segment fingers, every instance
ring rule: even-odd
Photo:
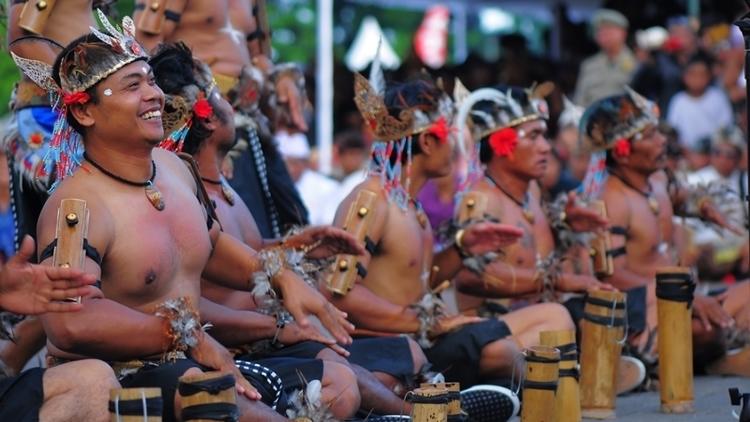
[[[65,312],[73,312],[81,310],[83,305],[78,303],[72,302],[48,302],[43,304],[43,312],[54,312],[58,313]]]
[[[236,383],[235,385],[237,394],[245,397],[251,400],[261,400],[261,395],[244,377],[239,370],[235,372]]]
[[[711,331],[712,329],[711,323],[706,312],[705,311],[702,307],[696,307],[695,310],[699,319],[703,325],[705,330],[707,331]]]
[[[345,349],[339,345],[334,343],[334,344],[328,346],[332,349],[337,353],[342,356],[347,358],[350,356],[350,352]]]
[[[27,262],[32,256],[34,252],[34,247],[35,243],[33,239],[30,235],[25,235],[22,241],[18,251],[15,256],[11,257],[9,261],[16,263],[22,264]]]
[[[35,266],[35,268],[41,268],[46,276],[50,281],[61,280],[68,281],[70,286],[78,286],[86,284],[94,284],[96,281],[96,277],[92,274],[85,273],[77,269],[58,267],[48,266]]]
[[[339,344],[350,344],[352,340],[349,333],[354,331],[354,326],[346,320],[346,313],[343,313],[330,303],[327,303],[321,312],[317,315],[324,327],[332,334]]]

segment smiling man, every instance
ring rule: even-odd
[[[256,401],[261,396],[238,371],[231,354],[202,329],[198,311],[201,276],[237,289],[252,289],[251,274],[262,270],[284,298],[284,305],[302,326],[309,323],[306,315],[315,314],[342,344],[350,341],[344,316],[307,284],[278,263],[265,260],[248,247],[221,232],[197,197],[198,186],[188,167],[173,153],[155,148],[164,138],[161,118],[165,97],[156,85],[144,51],[134,39],[134,24],[129,18],[123,19],[122,34],[100,14],[107,33],[98,31],[75,40],[60,53],[52,70],[40,63],[16,58],[21,68],[50,90],[61,93],[62,114],[53,138],[58,139],[57,186],[41,214],[38,230],[41,245],[54,242],[57,209],[64,198],[85,199],[90,214],[85,269],[102,280],[101,295],[84,298],[82,310],[74,314],[43,316],[43,322],[49,339],[48,348],[52,361],[61,362],[96,356],[118,367],[122,386],[155,386],[163,389],[165,420],[172,420],[180,408],[175,392],[178,377],[189,371],[218,370],[236,375],[238,403],[243,420],[276,420],[280,416]],[[39,260],[51,265],[49,248],[45,248]],[[116,363],[138,361],[135,368]],[[85,161],[78,166],[81,149]]]

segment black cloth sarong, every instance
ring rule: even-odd
[[[468,388],[480,381],[479,365],[482,349],[488,344],[511,335],[511,331],[504,321],[496,319],[490,319],[476,323],[467,324],[452,332],[439,337],[433,346],[424,350],[426,356],[432,365],[433,369],[443,373],[446,380],[460,383],[462,388]]]
[[[23,372],[17,376],[6,378],[0,380],[0,421],[27,422],[35,422],[39,420],[39,411],[43,403],[44,398],[43,387],[43,381],[44,369],[40,368],[33,368]]]

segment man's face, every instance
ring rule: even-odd
[[[638,135],[634,136],[631,142],[631,153],[629,157],[628,164],[630,167],[644,174],[651,174],[666,167],[666,137],[654,126],[648,126]]]
[[[515,149],[510,157],[501,157],[502,162],[504,167],[521,176],[528,179],[540,179],[545,174],[550,156],[551,147],[546,137],[547,127],[545,121],[541,120],[535,120],[521,124],[515,128],[518,134],[518,141]]]
[[[99,83],[96,87],[98,103],[88,105],[94,123],[90,127],[101,139],[114,140],[122,140],[127,137],[127,142],[145,141],[151,145],[156,145],[164,139],[164,133],[161,116],[164,104],[164,94],[156,84],[150,67],[145,61],[139,60],[123,67]]]
[[[219,93],[218,89],[214,88],[210,95],[210,101],[214,109],[216,127],[211,137],[216,140],[219,148],[226,150],[230,149],[235,143],[236,134],[234,122],[234,110],[227,100]]]
[[[429,178],[436,178],[446,176],[451,174],[452,170],[454,154],[454,148],[449,139],[441,140],[434,136],[422,133],[420,137],[424,136],[431,146],[431,151],[424,161],[424,168]]]
[[[611,51],[619,49],[624,45],[627,35],[627,31],[620,26],[606,22],[599,25],[595,34],[595,39],[600,48],[605,51]]]
[[[734,147],[725,143],[718,143],[712,148],[711,155],[711,165],[716,169],[718,173],[725,177],[730,176],[738,167],[741,155],[739,151]]]

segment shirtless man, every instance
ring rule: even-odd
[[[67,113],[60,134],[71,152],[85,146],[84,164],[76,169],[74,158],[61,155],[57,173],[61,181],[43,209],[38,228],[40,242],[45,245],[54,241],[57,209],[64,198],[85,199],[91,217],[85,270],[101,278],[103,295],[84,298],[82,311],[72,314],[42,316],[49,340],[48,349],[52,361],[76,360],[84,356],[100,357],[111,362],[141,360],[147,369],[120,375],[122,386],[162,386],[165,420],[171,420],[180,408],[175,389],[178,376],[208,368],[235,374],[241,420],[276,420],[280,416],[255,401],[261,396],[241,375],[228,351],[202,330],[195,307],[200,299],[200,275],[238,289],[251,288],[250,275],[258,271],[265,272],[284,299],[284,305],[302,327],[310,324],[307,315],[316,315],[340,343],[350,342],[346,317],[290,272],[258,257],[256,253],[221,231],[196,199],[196,184],[187,166],[172,153],[153,148],[165,138],[160,115],[165,101],[162,91],[156,86],[142,49],[130,33],[132,22],[123,21],[124,34],[107,25],[114,39],[95,33],[76,40],[59,54],[51,75],[60,88]],[[25,63],[26,70],[41,70],[33,63]],[[82,137],[82,144],[76,145],[76,134]],[[44,253],[39,260],[49,262]]]
[[[602,198],[606,204],[611,225],[614,262],[614,273],[607,281],[621,290],[629,292],[643,291],[637,311],[641,314],[639,319],[628,308],[631,327],[638,322],[637,330],[642,334],[632,339],[633,345],[647,357],[652,354],[655,341],[657,318],[654,276],[660,267],[677,265],[672,246],[674,203],[669,193],[663,169],[666,161],[664,136],[657,130],[658,112],[650,102],[629,89],[626,94],[605,98],[591,105],[582,124],[587,141],[593,149],[606,151],[606,167],[609,175],[602,189]],[[722,332],[734,325],[734,318],[739,316],[747,302],[746,283],[740,283],[719,299],[695,293],[693,304],[693,334],[697,359],[704,350],[722,351],[721,342]],[[720,218],[708,201],[699,206],[698,213],[716,221]],[[745,353],[744,364],[737,366],[739,372],[748,375],[748,353]]]
[[[307,131],[301,108],[304,104],[298,83],[302,74],[293,66],[275,67],[258,45],[259,39],[247,40],[248,35],[255,32],[257,26],[248,1],[220,0],[165,0],[142,2],[136,2],[135,21],[139,23],[147,16],[164,19],[160,28],[147,28],[139,24],[137,37],[147,48],[152,49],[161,42],[185,42],[199,59],[210,66],[221,93],[226,96],[237,112],[246,118],[238,128],[238,136],[247,140],[248,146],[238,150],[231,170],[225,170],[231,186],[236,189],[245,203],[249,206],[264,237],[268,238],[279,237],[290,226],[307,224],[307,212],[282,159],[272,142],[272,135],[279,120],[283,120],[288,130]],[[269,115],[274,124],[269,125],[266,115],[259,110],[261,99],[279,104],[275,107],[267,107],[269,114],[288,107],[285,119]],[[162,5],[156,12],[150,8],[155,2]],[[275,100],[267,98],[271,91]]]
[[[451,247],[434,256],[432,231],[427,217],[413,198],[429,178],[444,176],[450,172],[454,146],[448,124],[452,117],[444,115],[445,94],[428,81],[416,81],[389,87],[380,95],[358,74],[355,86],[357,105],[366,120],[370,121],[378,139],[391,142],[375,146],[373,165],[378,166],[382,175],[373,174],[350,193],[338,208],[335,224],[353,230],[352,223],[347,217],[351,209],[360,210],[359,197],[370,192],[376,195],[375,203],[367,213],[372,220],[367,231],[368,254],[359,260],[358,270],[352,265],[335,270],[358,272],[357,281],[345,295],[335,294],[332,301],[349,313],[351,319],[365,334],[382,333],[407,333],[419,335],[426,355],[436,371],[444,371],[447,380],[460,382],[463,389],[476,384],[482,379],[496,379],[510,374],[518,349],[505,322],[460,315],[433,314],[427,294],[444,280],[449,280],[461,266],[458,249]],[[457,241],[464,252],[473,253],[498,249],[515,240],[521,231],[509,226],[486,222],[467,227]],[[416,109],[420,111],[414,119],[396,123],[392,117]],[[423,310],[412,308],[421,300],[425,306]],[[511,417],[512,409],[510,413],[497,414],[495,418]],[[399,175],[398,159],[406,167]]]
[[[555,292],[578,292],[601,287],[601,283],[593,277],[559,269],[559,273],[547,283],[544,276],[554,274],[554,268],[541,268],[537,262],[551,255],[555,249],[555,239],[550,221],[543,208],[540,189],[536,182],[544,174],[550,152],[550,145],[545,137],[547,113],[544,97],[548,92],[541,92],[550,85],[542,84],[533,91],[514,87],[507,89],[483,89],[469,96],[462,105],[462,110],[469,111],[478,103],[481,111],[490,115],[493,119],[472,122],[472,136],[480,142],[480,160],[486,167],[484,177],[475,184],[468,195],[481,195],[488,200],[483,212],[486,216],[517,227],[524,232],[520,242],[504,249],[502,256],[490,262],[465,268],[456,279],[458,291],[473,296],[459,295],[461,311],[471,313],[484,306],[484,297],[529,297],[532,303],[539,301],[539,294],[543,293],[547,300],[553,300]],[[519,309],[502,316],[523,347],[539,345],[539,331],[574,329],[575,325],[564,307],[554,302]],[[596,224],[607,224],[593,213],[573,206],[566,208],[567,223],[581,229],[589,229]]]
[[[13,211],[16,231],[14,247],[18,248],[21,240],[25,235],[36,235],[36,224],[44,202],[48,196],[49,174],[45,174],[43,160],[49,148],[55,112],[51,109],[47,92],[22,74],[11,101],[12,117],[3,136],[2,146],[11,161],[11,193],[14,203]],[[28,8],[27,16],[34,16],[35,2],[13,1],[8,14],[7,31],[8,50],[15,54],[44,62],[51,65],[62,47],[74,39],[88,32],[89,26],[96,25],[92,14],[93,0],[88,0],[55,1],[46,20],[39,20],[36,25],[28,26],[28,20],[21,21],[20,16],[23,9]],[[14,374],[20,371],[28,360],[44,345],[44,332],[37,318],[28,318],[15,326],[16,342],[5,344],[0,354],[7,369]],[[32,259],[37,259],[34,253]]]
[[[350,353],[335,345],[335,341],[321,334],[311,327],[303,328],[290,321],[279,329],[273,316],[258,313],[255,299],[252,293],[227,288],[203,279],[202,296],[213,303],[202,309],[204,315],[214,326],[211,332],[227,347],[244,347],[263,339],[271,339],[288,347],[268,353],[254,353],[247,359],[269,367],[279,374],[287,391],[303,388],[298,371],[308,380],[320,378],[323,383],[323,401],[331,406],[334,416],[344,418],[349,410],[340,408],[353,401],[342,400],[341,396],[352,392],[352,385],[359,384],[362,391],[363,407],[368,412],[373,408],[379,413],[400,413],[405,404],[362,367],[353,366],[358,378],[353,377],[344,358],[326,345],[334,347],[345,356]],[[308,245],[320,240],[320,245],[307,252],[308,257],[325,258],[335,250],[335,242],[351,237],[348,233],[331,227],[310,227],[296,235],[287,237],[283,241],[262,239],[251,214],[241,199],[221,176],[220,164],[235,141],[232,108],[214,89],[214,112],[206,121],[193,117],[194,123],[184,142],[184,151],[193,155],[201,171],[203,183],[215,207],[223,231],[258,249]],[[173,101],[177,97],[190,101],[191,96],[196,90],[205,91],[211,87],[211,73],[201,62],[195,62],[186,46],[179,44],[162,44],[150,60],[157,83]],[[400,348],[410,362],[412,358],[406,339],[380,340],[380,346],[392,350]],[[415,346],[416,359],[425,360],[419,348]],[[171,118],[168,112],[164,121],[180,120]],[[218,304],[232,308],[224,310]],[[379,350],[369,349],[370,355]],[[418,371],[422,364],[413,365]],[[326,360],[321,362],[311,358]]]
[[[104,422],[110,420],[107,404],[110,390],[119,387],[111,368],[103,362],[94,360],[81,360],[49,369],[35,368],[26,371],[15,377],[0,378],[0,419],[10,421],[64,421],[79,420]],[[28,262],[34,251],[34,242],[28,235],[23,241],[19,252],[0,269],[0,310],[27,315],[36,315],[46,312],[74,312],[81,309],[81,305],[69,302],[60,302],[66,298],[90,294],[93,288],[87,285],[95,283],[95,277],[77,270],[39,266]],[[0,333],[4,337],[8,333]]]

